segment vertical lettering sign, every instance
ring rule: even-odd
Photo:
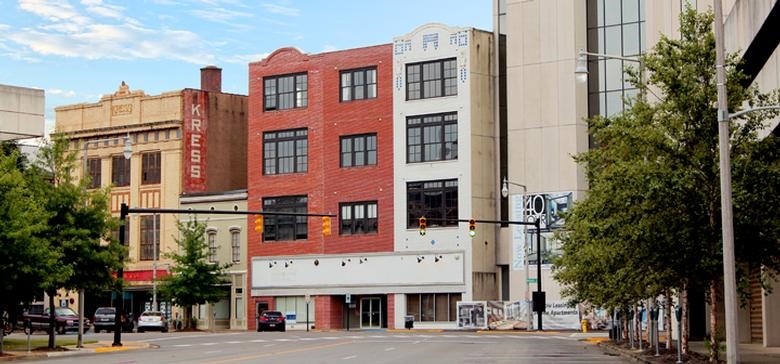
[[[208,123],[208,93],[201,91],[188,89],[184,91],[184,169],[183,173],[184,179],[184,192],[202,192],[206,190],[206,157],[207,147],[206,147]]]

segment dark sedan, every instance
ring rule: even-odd
[[[285,322],[285,318],[282,312],[278,311],[264,311],[259,317],[257,330],[258,332],[271,330],[275,331],[279,331],[283,332],[286,331]]]

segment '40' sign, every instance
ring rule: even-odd
[[[530,194],[525,197],[525,215],[527,221],[534,221],[538,218],[542,218],[542,229],[552,229],[561,228],[565,222],[561,214],[568,210],[572,205],[573,192],[559,192],[561,193],[537,194]]]

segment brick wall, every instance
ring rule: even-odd
[[[332,253],[393,251],[392,141],[392,57],[390,44],[350,50],[313,55],[302,54],[294,48],[284,48],[276,51],[263,61],[250,64],[248,152],[249,209],[261,209],[262,198],[273,196],[307,195],[309,213],[339,213],[339,202],[378,201],[379,233],[372,235],[338,236],[338,219],[333,219],[333,235],[326,237],[321,236],[321,219],[309,218],[308,239],[304,241],[260,243],[260,235],[250,230],[249,256],[263,256]],[[308,127],[308,173],[263,175],[262,132]],[[295,73],[308,72],[308,106],[304,108],[263,112],[263,77]],[[378,141],[377,166],[340,168],[340,151],[339,140],[341,136],[376,132]],[[340,70],[377,66],[378,76],[378,98],[340,103]]]

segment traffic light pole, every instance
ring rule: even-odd
[[[428,218],[425,220],[427,229],[427,221],[447,222],[456,221],[469,223],[470,225],[474,223],[500,224],[519,225],[534,226],[536,230],[537,271],[537,290],[534,294],[532,299],[534,311],[537,311],[538,327],[538,331],[543,331],[543,324],[542,317],[546,304],[546,297],[545,293],[542,289],[541,264],[542,260],[541,251],[541,217],[538,217],[534,222],[507,220],[490,220],[468,219],[435,219]]]

